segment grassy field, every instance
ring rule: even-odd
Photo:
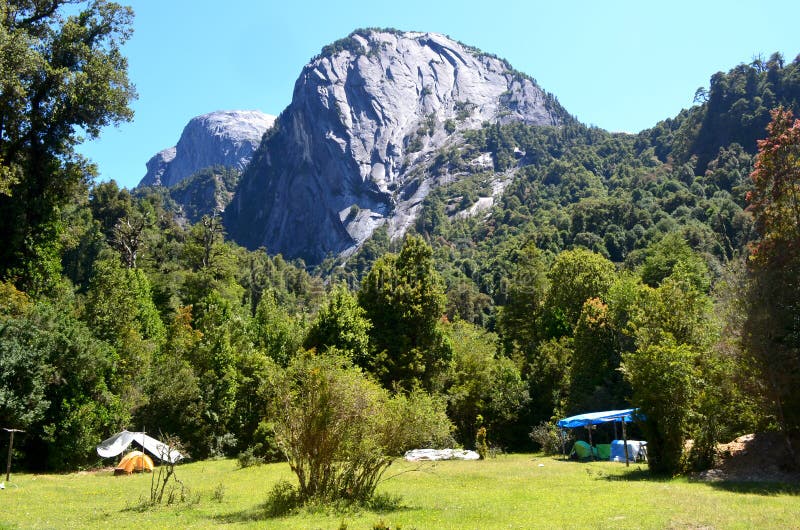
[[[193,503],[143,510],[136,509],[141,498],[149,497],[150,475],[114,477],[108,471],[59,475],[14,474],[0,495],[0,528],[200,528],[224,525],[231,527],[337,529],[344,525],[350,529],[369,529],[379,522],[408,529],[578,528],[800,528],[800,484],[782,485],[691,482],[685,479],[653,480],[640,467],[604,462],[582,464],[533,455],[506,455],[480,462],[446,462],[419,466],[398,461],[386,475],[401,474],[381,484],[379,492],[401,499],[388,511],[352,511],[343,513],[330,510],[304,511],[295,515],[271,518],[265,514],[264,503],[268,492],[277,480],[292,478],[287,465],[277,464],[238,469],[235,460],[206,461],[179,466],[178,475],[192,491]]]

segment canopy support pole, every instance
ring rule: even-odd
[[[567,459],[565,449],[566,434],[564,429],[560,429],[559,431],[561,440],[562,450],[562,455],[564,460],[566,461]]]
[[[589,432],[590,455],[590,459],[594,460],[594,446],[592,438],[592,430],[593,424],[588,424],[587,428]]]
[[[628,450],[626,430],[624,418],[622,420],[622,428],[624,448],[625,460],[626,466],[629,466],[629,454]]]

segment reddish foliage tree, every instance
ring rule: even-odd
[[[794,119],[792,112],[781,107],[772,110],[772,120],[767,129],[770,136],[758,142],[759,151],[756,157],[755,168],[751,175],[754,187],[747,196],[760,239],[753,248],[754,259],[771,261],[794,255],[800,241],[800,120]]]
[[[780,107],[772,112],[772,121],[768,127],[769,137],[758,142],[759,150],[751,177],[753,181],[753,190],[747,195],[760,239],[752,246],[749,285],[746,301],[747,317],[743,329],[744,347],[757,368],[767,398],[772,406],[771,413],[786,436],[787,448],[800,466],[793,444],[793,437],[800,436],[800,317],[800,197],[800,120],[795,120],[791,112]]]

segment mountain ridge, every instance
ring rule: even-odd
[[[458,144],[460,132],[479,128],[484,122],[507,123],[516,121],[539,125],[556,125],[574,120],[551,95],[543,91],[531,77],[518,73],[505,61],[467,47],[441,34],[370,29],[358,30],[324,48],[303,69],[295,85],[292,102],[280,115],[271,134],[267,135],[243,175],[238,191],[225,213],[225,226],[236,241],[250,248],[266,247],[269,251],[318,263],[329,254],[349,256],[380,226],[387,225],[393,238],[403,234],[413,221],[423,198],[436,183],[421,170],[439,149],[448,144]]]
[[[224,166],[241,172],[249,162],[251,156],[260,143],[263,135],[273,124],[277,117],[255,110],[231,110],[211,112],[192,118],[184,128],[176,145],[165,149],[153,156],[146,164],[147,171],[138,186],[174,186],[195,173],[206,168],[216,166]]]

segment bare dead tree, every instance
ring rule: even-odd
[[[140,216],[127,216],[118,220],[113,229],[113,235],[112,246],[120,252],[125,263],[128,268],[136,268],[136,262],[139,251],[144,248],[142,237],[146,223],[144,218]]]

